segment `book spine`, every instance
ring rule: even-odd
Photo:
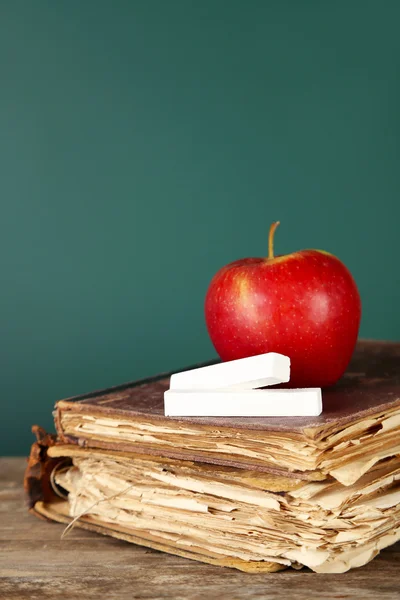
[[[54,500],[57,496],[51,485],[51,473],[58,464],[66,458],[52,458],[48,457],[47,452],[48,448],[56,444],[56,436],[47,434],[44,429],[34,424],[32,431],[36,437],[36,441],[32,444],[27,466],[24,475],[24,487],[28,509],[36,514],[34,507],[37,501],[48,502]]]
[[[69,409],[63,408],[63,401],[61,401],[56,404],[54,413],[53,414],[54,419],[54,423],[57,434],[57,442],[64,444],[80,444],[79,439],[75,437],[67,435],[63,429],[62,424],[62,416],[64,412]]]

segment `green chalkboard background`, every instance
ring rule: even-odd
[[[203,321],[203,299],[210,278],[219,267],[238,257],[267,254],[267,231],[271,220],[282,220],[275,240],[278,254],[306,247],[324,248],[338,255],[350,267],[360,287],[364,308],[361,335],[373,338],[400,339],[399,225],[400,209],[400,2],[396,0],[244,0],[38,1],[3,0],[0,5],[0,310],[1,388],[0,453],[25,454],[31,441],[30,425],[35,422],[50,428],[53,403],[57,399],[187,365],[215,356]]]

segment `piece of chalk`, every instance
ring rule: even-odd
[[[290,378],[290,359],[286,356],[273,352],[231,361],[173,374],[170,380],[170,390],[193,390],[226,388],[231,389],[250,389],[288,382]]]
[[[306,388],[300,389],[248,390],[199,390],[195,391],[169,390],[164,393],[164,406],[165,416],[210,417],[278,417],[319,416],[322,411],[322,397],[320,388]]]

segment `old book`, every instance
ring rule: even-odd
[[[319,417],[304,419],[173,419],[163,417],[162,392],[169,383],[166,377],[121,387],[58,403],[55,415],[59,437],[52,437],[36,427],[37,442],[33,445],[25,480],[31,510],[37,515],[189,558],[248,571],[275,571],[291,566],[295,568],[306,566],[317,572],[341,572],[367,563],[383,548],[400,539],[400,387],[399,380],[400,344],[361,342],[350,368],[340,385],[324,394],[324,413]]]
[[[300,568],[306,566],[317,572],[336,573],[368,563],[383,548],[400,539],[400,458],[396,457],[382,461],[351,486],[344,486],[333,479],[315,482],[236,468],[122,452],[60,444],[39,433],[39,443],[34,445],[27,473],[26,485],[33,511],[42,517],[109,535],[152,548],[213,564],[232,567],[248,572],[273,571],[288,567]]]
[[[55,421],[59,439],[66,444],[139,453],[285,475],[308,480],[321,480],[332,478],[345,485],[352,485],[373,466],[380,461],[400,453],[400,439],[398,434],[400,425],[400,344],[364,341],[359,343],[348,372],[336,386],[323,392],[323,413],[316,417],[211,418],[203,417],[164,417],[163,395],[169,384],[169,376],[163,376],[70,399],[59,401],[56,405]]]

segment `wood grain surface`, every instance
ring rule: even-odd
[[[24,505],[22,482],[25,458],[2,458],[0,462],[0,599],[5,600],[42,600],[49,599],[78,600],[172,599],[177,600],[212,599],[240,599],[261,598],[265,600],[282,599],[311,600],[315,598],[332,599],[400,599],[400,543],[385,550],[373,561],[364,567],[339,575],[318,575],[306,570],[297,572],[289,570],[274,574],[255,575],[203,564],[158,552],[81,530],[73,530],[63,541],[59,540],[63,529],[61,525],[44,522],[28,514]]]

